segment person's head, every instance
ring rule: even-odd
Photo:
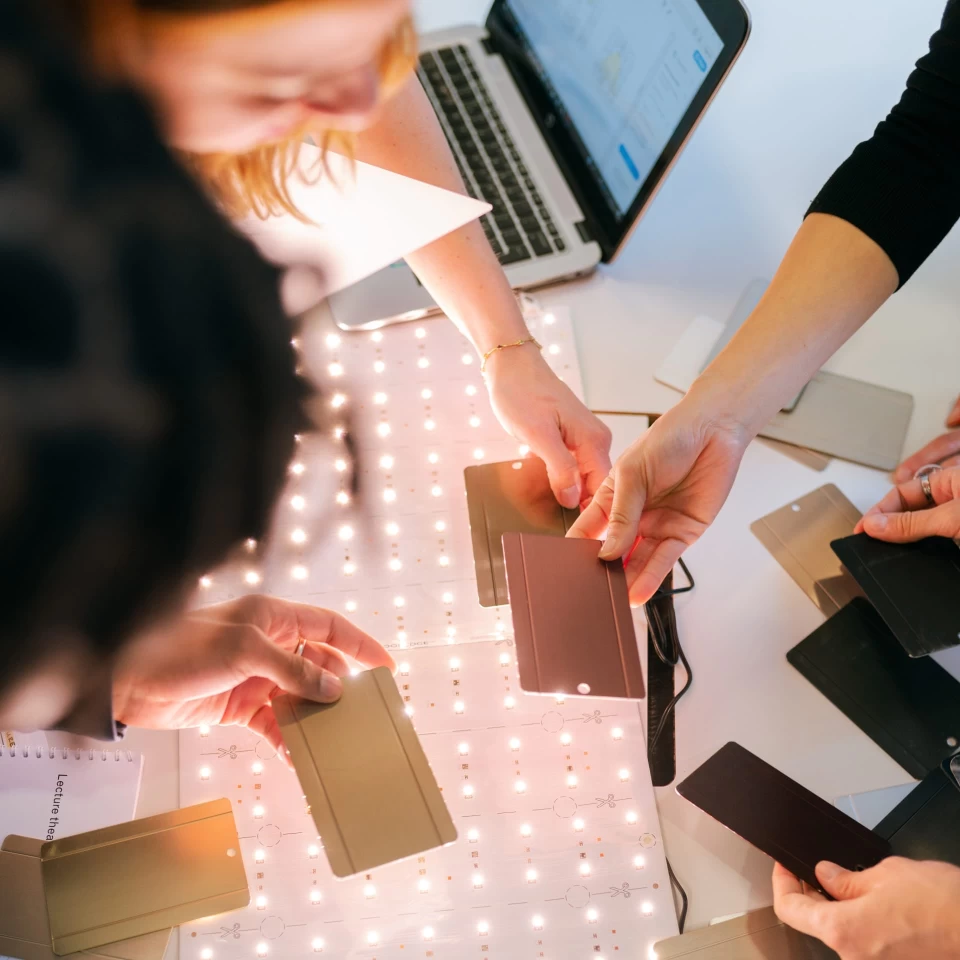
[[[373,123],[384,100],[406,80],[415,65],[415,37],[410,17],[410,0],[54,0],[61,6],[72,6],[83,41],[99,66],[131,76],[154,102],[172,147],[188,154],[232,213],[253,209],[262,214],[289,207],[281,184],[275,183],[277,169],[289,169],[296,146],[309,134],[325,145],[332,135],[356,133]]]

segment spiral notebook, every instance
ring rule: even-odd
[[[143,765],[143,755],[109,745],[109,748],[75,749],[44,747],[0,748],[0,838],[15,835],[49,841],[129,821],[135,816]]]

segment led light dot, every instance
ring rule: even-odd
[[[473,455],[474,459],[478,460],[483,460],[485,454],[484,449],[478,448],[473,451]]]
[[[261,849],[257,849],[254,854],[255,863],[263,863],[265,860],[265,852]]]
[[[479,837],[479,833],[477,829],[473,828],[468,831],[467,837],[469,842],[474,843],[478,841]]]
[[[402,662],[399,666],[399,671],[400,675],[405,676],[409,676],[410,672],[410,664],[406,662]]]
[[[435,452],[431,452],[428,456],[428,463],[436,465],[439,461],[439,455]]]
[[[263,773],[264,767],[261,761],[255,761],[252,765],[251,769],[254,774],[259,775]]]
[[[378,343],[382,341],[384,334],[380,331],[374,331],[371,335],[371,341]]]
[[[371,884],[366,884],[363,891],[365,899],[371,899],[375,898],[377,894],[376,887]]]
[[[528,824],[523,824],[520,829],[521,836],[525,838],[529,838],[532,834],[532,827]]]
[[[519,455],[522,457],[526,457],[530,453],[530,449],[529,445],[523,444],[518,449]]]
[[[625,768],[621,768],[618,772],[619,778],[621,782],[627,782],[630,778],[630,774],[629,770]]]
[[[310,894],[310,901],[315,904],[321,902],[322,898],[322,893],[318,890],[312,890]]]
[[[417,364],[418,368],[422,369],[426,369],[430,366],[430,362],[428,358],[424,357],[419,357]]]
[[[469,753],[469,745],[465,742],[461,742],[458,746],[458,752],[460,756],[467,756]]]
[[[581,863],[579,869],[580,875],[585,877],[590,875],[591,871],[590,865],[587,863]]]
[[[532,924],[535,930],[542,930],[544,926],[544,921],[542,917],[537,915],[532,918]]]
[[[344,371],[343,365],[337,361],[328,365],[328,372],[331,377],[339,377],[343,375]]]
[[[265,812],[263,806],[258,805],[253,808],[253,817],[259,819],[263,818]]]
[[[247,551],[252,553],[256,550],[257,546],[257,541],[252,538],[248,538],[245,542],[245,547]]]
[[[463,788],[463,796],[468,799],[473,797],[475,792],[473,786],[469,784],[465,784]]]
[[[341,393],[337,393],[332,397],[331,401],[331,405],[336,409],[338,409],[344,405],[347,401],[347,397]]]
[[[461,665],[461,661],[457,658],[452,658],[449,662],[449,666],[451,671],[455,672],[460,670]]]
[[[641,904],[641,913],[645,916],[651,916],[653,913],[653,905],[650,901],[646,901]]]
[[[445,521],[439,520],[434,524],[436,532],[444,532],[446,529],[446,525]]]
[[[622,728],[614,728],[611,732],[612,737],[616,741],[622,740],[624,734]]]
[[[296,544],[302,544],[306,542],[307,538],[306,532],[300,528],[295,528],[291,534],[291,540]]]
[[[260,910],[265,909],[267,905],[267,898],[261,895],[256,898],[256,908]]]
[[[258,572],[252,570],[246,572],[244,579],[248,585],[255,586],[261,582],[261,578]]]
[[[489,931],[489,924],[485,921],[480,921],[477,926],[478,932],[481,935],[486,935]]]
[[[390,522],[386,525],[385,530],[389,536],[394,537],[398,536],[400,532],[400,526],[395,522]]]
[[[560,741],[563,746],[569,746],[572,742],[572,735],[567,732],[560,735]]]
[[[499,657],[499,662],[500,666],[504,667],[509,665],[511,661],[509,654],[503,653]]]
[[[450,592],[445,592],[442,596],[443,603],[448,604],[452,604],[454,601],[454,595]]]
[[[314,953],[321,953],[324,947],[324,943],[323,939],[318,937],[319,938],[314,938],[311,942],[311,947]]]
[[[435,934],[433,928],[429,927],[425,927],[421,933],[423,940],[428,941],[433,940]]]
[[[205,737],[209,736],[211,730],[210,726],[206,725],[202,725],[199,729],[199,733],[201,737]]]
[[[290,502],[293,509],[297,511],[301,511],[305,508],[306,502],[304,497],[300,495],[296,495],[292,497]]]
[[[458,700],[454,706],[454,712],[457,714],[463,714],[465,711],[465,706],[462,701]]]
[[[515,792],[520,795],[525,794],[527,788],[525,782],[521,780],[517,780],[514,786]]]
[[[430,889],[430,883],[426,878],[421,878],[418,883],[418,888],[420,893],[427,893]]]
[[[551,325],[555,324],[556,320],[555,315],[551,313],[546,313],[543,318],[544,325]]]
[[[469,422],[470,427],[475,428],[479,427],[481,423],[480,417],[473,415],[475,416],[470,417]]]
[[[385,363],[381,360],[376,360],[373,366],[375,373],[383,373],[385,369]]]
[[[565,704],[565,696],[561,695],[556,695],[555,701],[557,705],[561,705]]]
[[[367,934],[367,943],[371,946],[375,946],[379,944],[379,936],[377,932],[372,931]]]
[[[582,832],[585,827],[585,822],[581,819],[575,819],[573,822],[573,828],[575,832]]]
[[[536,869],[528,869],[526,873],[526,881],[529,883],[536,883],[538,876]]]
[[[415,711],[413,705],[407,704],[404,709],[405,714],[409,717],[412,717]]]
[[[431,495],[434,497],[438,497],[442,496],[443,492],[442,488],[438,485],[434,485],[431,489]]]
[[[208,947],[201,950],[200,955],[201,960],[212,960],[214,954],[211,948]]]
[[[639,870],[645,868],[645,858],[639,855],[634,857],[633,864],[635,868]]]
[[[357,601],[353,600],[348,600],[345,604],[345,609],[349,612],[354,612],[358,609],[358,605]]]
[[[424,339],[426,336],[426,331],[424,327],[419,327],[415,329],[415,337],[418,339]]]
[[[626,822],[631,825],[635,825],[638,821],[638,817],[637,813],[633,811],[629,811],[626,815]]]
[[[338,472],[342,473],[346,471],[348,466],[347,461],[339,457],[334,463],[335,469]]]
[[[377,392],[374,396],[373,400],[375,404],[380,405],[387,403],[388,397],[386,393],[382,392]]]
[[[474,361],[474,357],[470,354],[462,354],[461,360],[464,365],[471,365]]]
[[[440,555],[438,562],[440,566],[445,567],[449,566],[450,562],[449,556],[444,555]]]
[[[326,345],[331,349],[336,349],[341,343],[341,337],[335,333],[327,334],[326,341]]]
[[[350,500],[349,494],[345,491],[342,490],[338,492],[335,498],[337,503],[342,506],[349,504]]]
[[[383,500],[388,503],[395,502],[397,498],[397,494],[395,489],[392,488],[388,488],[383,491]]]
[[[256,952],[258,957],[264,957],[268,954],[269,950],[268,945],[264,942],[260,942],[256,948]]]
[[[521,741],[517,738],[512,738],[509,742],[509,746],[512,751],[519,751],[521,747]]]
[[[357,568],[355,563],[352,561],[346,561],[343,566],[343,573],[348,576],[352,576],[356,571]]]
[[[352,527],[348,525],[344,525],[339,528],[338,535],[342,541],[350,541],[354,536],[354,531]]]
[[[209,767],[202,767],[200,770],[200,780],[209,780],[211,775],[211,771]]]
[[[424,429],[428,431],[432,431],[436,429],[436,422],[431,418],[427,418],[424,423]]]
[[[306,469],[305,464],[298,462],[291,465],[290,469],[293,474],[299,476],[304,474]]]
[[[402,569],[402,562],[397,558],[392,558],[389,562],[388,566],[390,570],[396,572]]]
[[[379,463],[381,468],[385,470],[389,470],[393,468],[395,461],[393,456],[389,455],[383,455],[380,459]]]
[[[560,348],[558,344],[551,344],[548,348],[548,352],[552,355],[558,355],[560,352]]]
[[[477,393],[477,388],[474,384],[469,384],[465,389],[466,394],[469,396],[475,396]]]
[[[393,603],[396,608],[401,608],[405,606],[405,598],[401,596],[395,596]]]
[[[199,584],[202,589],[209,589],[212,585],[212,578],[208,576],[204,576],[199,579]]]
[[[589,908],[586,915],[588,922],[593,923],[597,922],[598,918],[598,911],[593,908]]]
[[[421,392],[421,396],[423,400],[428,400],[432,399],[433,395],[433,391],[429,388],[424,388]]]
[[[389,436],[391,432],[391,425],[387,422],[380,422],[377,427],[377,434],[382,438]]]
[[[478,889],[484,885],[484,880],[483,876],[479,874],[475,874],[473,878],[473,886]]]
[[[449,637],[455,637],[457,633],[457,630],[455,626],[450,625],[446,627],[446,635]]]
[[[509,710],[513,709],[516,704],[515,698],[511,696],[507,696],[504,700],[504,707]]]
[[[578,777],[574,774],[569,774],[566,779],[566,784],[568,788],[572,788],[576,787],[578,783]]]

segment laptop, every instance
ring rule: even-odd
[[[514,288],[526,291],[590,274],[598,264],[615,260],[740,54],[751,30],[747,10],[736,0],[495,0],[484,27],[462,26],[422,36],[418,76],[437,113],[469,193],[494,207],[480,222]],[[437,311],[435,303],[405,263],[397,263],[329,299],[336,322],[343,329],[371,329],[393,321],[418,319]]]

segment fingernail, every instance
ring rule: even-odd
[[[576,507],[579,503],[580,495],[578,486],[572,486],[562,490],[560,501],[563,506],[570,508]]]
[[[819,878],[828,882],[835,879],[845,872],[843,868],[829,861],[822,861],[817,865],[816,872]]]
[[[324,701],[333,701],[339,699],[342,694],[343,688],[341,680],[333,674],[325,671],[321,675],[320,690],[321,696]]]
[[[879,532],[885,530],[888,524],[888,517],[884,514],[876,514],[864,518],[864,526],[865,530],[874,530]]]
[[[609,560],[616,559],[619,555],[617,541],[613,539],[607,539],[602,545],[599,551],[599,555],[600,559]]]

